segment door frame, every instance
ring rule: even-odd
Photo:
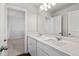
[[[7,12],[8,8],[9,8],[22,11],[25,12],[25,41],[24,39],[25,45],[25,50],[24,48],[26,54],[27,52],[27,10],[22,8],[10,5],[7,5],[6,3],[5,7],[6,13],[5,11],[6,15],[5,13],[6,17],[5,16],[6,20],[6,38],[8,41],[9,37],[8,31],[7,20],[8,20],[7,18],[8,10]]]

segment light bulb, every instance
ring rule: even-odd
[[[43,6],[40,6],[40,9],[43,10],[44,9]]]
[[[51,8],[51,6],[48,6],[48,8]]]
[[[45,11],[47,11],[47,8],[44,8]]]
[[[47,5],[47,8],[51,8],[51,5]]]

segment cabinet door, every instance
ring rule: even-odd
[[[75,11],[68,13],[68,36],[73,37],[79,37],[79,10],[78,10],[76,11]]]
[[[41,47],[39,48],[41,49],[45,52],[50,56],[68,56],[68,54],[66,54],[54,48],[49,46],[39,42],[37,43],[37,47]],[[38,52],[38,49],[37,50]],[[39,51],[39,53],[40,53],[40,52]]]
[[[37,56],[48,56],[48,54],[41,49],[42,48],[37,47]]]
[[[28,51],[31,55],[32,56],[36,56],[36,40],[35,40],[32,38],[28,37]]]

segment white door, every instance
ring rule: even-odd
[[[68,36],[73,37],[79,37],[79,10],[78,10],[76,11],[75,11],[68,13]]]
[[[8,22],[7,20],[8,24],[7,22],[8,26],[8,31],[9,39],[23,38],[25,37],[25,13],[22,11],[18,11],[20,10],[8,8],[7,12],[8,14],[8,18],[7,16]]]
[[[26,42],[27,38],[27,34],[25,38],[26,29],[25,31],[26,27],[25,28],[26,24],[25,26],[26,23],[25,20],[26,22],[25,17],[25,10],[19,8],[11,7],[7,7],[7,28],[8,42],[8,55],[16,55],[27,52],[26,49],[28,49],[24,46],[28,46],[24,44],[28,42]],[[12,39],[14,40],[11,40]],[[11,43],[10,44],[10,42],[11,42]]]

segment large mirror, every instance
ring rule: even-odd
[[[75,37],[79,38],[79,10],[75,11],[73,11],[68,13],[68,36],[71,37]]]
[[[46,34],[59,35],[61,36],[62,34],[62,16],[58,16],[52,17],[51,16],[39,15],[38,18],[38,32],[41,33]]]
[[[38,15],[38,22],[37,20],[38,24],[38,27],[37,25],[38,28],[37,27],[38,31],[39,33],[48,34],[60,35],[63,36],[68,37],[72,37],[79,38],[79,9],[78,11],[79,7],[78,9],[79,4],[65,4],[68,6],[64,6],[66,7],[61,9],[62,10],[58,10],[54,12],[54,10],[52,9],[51,11],[54,13],[51,13],[51,15],[45,14],[51,10],[46,11],[45,12],[44,14],[43,12]],[[73,7],[74,6],[76,7]]]

